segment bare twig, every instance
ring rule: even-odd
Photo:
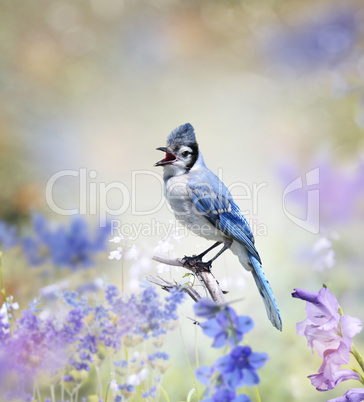
[[[212,299],[217,303],[225,303],[226,301],[223,293],[217,281],[211,272],[204,270],[200,270],[198,266],[191,266],[185,265],[182,259],[177,258],[173,259],[165,257],[158,256],[154,256],[153,259],[154,260],[167,265],[182,267],[191,271],[197,275],[205,286],[209,293]],[[157,284],[163,288],[164,285],[154,282],[153,283]],[[194,289],[194,296],[199,295]],[[166,282],[165,280],[159,277],[159,280]],[[194,300],[196,299],[188,292]],[[177,285],[173,285],[174,287]]]
[[[159,286],[164,290],[168,291],[168,292],[172,289],[177,289],[185,292],[186,293],[196,302],[201,298],[201,296],[193,287],[189,285],[184,285],[186,286],[176,283],[178,282],[170,282],[159,276],[155,277],[151,275],[147,277],[148,281],[154,284]]]

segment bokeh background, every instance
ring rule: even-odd
[[[45,286],[67,280],[69,287],[99,277],[107,277],[128,292],[134,291],[136,282],[147,274],[159,274],[162,268],[150,260],[154,252],[164,251],[181,256],[201,251],[208,243],[191,235],[178,240],[169,235],[166,246],[153,251],[163,237],[153,229],[158,224],[169,227],[172,216],[162,199],[161,170],[152,166],[163,156],[155,148],[164,145],[166,137],[176,126],[189,122],[194,126],[199,144],[209,168],[222,176],[251,222],[266,273],[274,290],[283,318],[283,334],[276,331],[266,318],[263,305],[250,275],[244,272],[233,255],[227,253],[214,264],[214,274],[229,292],[228,299],[244,298],[237,306],[238,311],[253,316],[256,328],[246,340],[255,350],[268,352],[270,360],[261,371],[260,393],[263,401],[323,401],[343,394],[350,384],[345,382],[326,394],[317,392],[306,377],[317,371],[321,361],[307,348],[305,339],[295,335],[295,323],[304,319],[304,303],[290,299],[294,287],[316,290],[325,282],[340,301],[345,313],[364,319],[363,292],[364,140],[363,136],[364,8],[362,1],[307,0],[200,0],[124,0],[33,1],[3,0],[0,5],[0,218],[24,232],[29,231],[32,212],[38,211],[56,224],[69,222],[71,217],[56,213],[46,201],[47,184],[52,176],[62,171],[86,172],[86,180],[80,184],[80,176],[63,176],[53,185],[54,202],[63,209],[79,208],[92,227],[98,227],[105,200],[100,198],[100,187],[121,182],[129,191],[129,200],[116,188],[107,192],[107,207],[114,210],[125,205],[123,213],[109,218],[129,227],[146,228],[143,234],[129,236],[128,243],[138,248],[137,259],[123,262],[108,259],[108,252],[98,255],[95,266],[79,271],[44,266],[29,268],[17,248],[4,253],[4,273],[7,290],[23,307]],[[284,205],[287,211],[305,221],[307,212],[306,173],[318,168],[320,180],[311,190],[320,190],[320,226],[313,233],[290,219],[283,207],[283,191],[296,178],[303,177],[303,187],[287,195]],[[173,363],[162,383],[174,401],[184,400],[193,386],[182,346],[176,348],[176,331],[174,340],[166,340]],[[195,329],[186,317],[193,315],[190,302],[184,306],[180,322],[187,350],[194,359]],[[200,362],[207,365],[214,361],[214,353],[198,335]],[[168,269],[160,275],[180,280],[185,272]],[[359,334],[355,344],[364,351],[364,338]],[[249,190],[260,185],[258,194],[250,198]],[[85,194],[87,203],[80,205]]]

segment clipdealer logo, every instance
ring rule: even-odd
[[[290,220],[303,229],[314,234],[318,234],[320,231],[320,195],[319,191],[320,173],[319,168],[317,167],[305,173],[305,175],[298,177],[290,183],[288,185],[283,192],[282,203],[283,210],[285,214]],[[304,216],[297,216],[288,210],[286,203],[288,195],[289,195],[299,190],[304,190],[306,193],[306,199],[303,206]]]
[[[98,175],[96,171],[81,168],[77,170],[64,170],[54,173],[49,179],[46,185],[45,196],[47,204],[54,213],[65,216],[80,215],[98,215],[100,226],[105,226],[110,220],[115,230],[121,227],[120,217],[128,211],[134,216],[152,216],[164,207],[174,214],[164,196],[164,181],[160,174],[149,170],[131,171],[131,183],[129,188],[125,183],[117,181],[108,183],[95,181]],[[234,182],[227,187],[233,196],[235,201],[241,201],[243,213],[257,236],[267,236],[267,226],[263,223],[258,221],[258,211],[260,195],[268,186],[268,182],[254,183]],[[152,180],[155,188],[159,189],[159,198],[152,200],[146,210],[140,210],[137,206],[137,198],[140,200],[140,184],[139,179]],[[74,189],[76,184],[76,190],[79,194],[79,199],[75,200],[72,208],[65,209],[63,197],[58,195],[59,186],[65,185],[65,181]],[[149,224],[157,227],[149,228],[151,233],[160,231],[156,221],[152,219]],[[219,168],[218,176],[223,182],[223,169]],[[139,227],[138,230],[132,230],[136,235],[142,231]],[[144,232],[148,232],[147,228],[143,228]],[[137,187],[139,192],[137,197]],[[196,210],[197,214],[201,212]]]
[[[124,183],[117,181],[107,183],[94,181],[98,175],[96,171],[81,168],[77,170],[64,170],[54,173],[49,179],[46,185],[45,194],[46,201],[50,209],[59,215],[68,216],[80,214],[98,215],[100,227],[104,227],[110,221],[110,217],[120,217],[129,210],[133,216],[142,216],[153,215],[165,206],[173,213],[163,194],[164,183],[162,178],[158,173],[147,170],[131,171],[131,184],[130,188]],[[315,234],[319,233],[320,229],[319,176],[319,168],[315,168],[292,181],[284,190],[282,197],[282,208],[284,213],[290,220],[303,229]],[[260,194],[261,191],[268,187],[268,183],[266,182],[248,184],[243,182],[235,182],[227,187],[232,194],[235,201],[241,201],[244,205],[242,211],[257,236],[267,236],[267,225],[257,220]],[[156,182],[152,184],[160,187],[160,198],[145,210],[138,210],[136,193],[138,179],[142,176],[147,177]],[[62,198],[55,199],[54,189],[58,186],[58,181],[65,178],[76,180],[79,191],[79,198],[74,208],[67,209],[62,206]],[[298,190],[306,192],[303,216],[298,216],[288,209],[287,197]],[[115,219],[113,224],[116,228],[121,226],[121,222]],[[220,167],[218,174],[221,181],[223,171]],[[111,191],[115,195],[111,203]],[[118,202],[115,208],[115,198]]]

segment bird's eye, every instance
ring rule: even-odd
[[[181,155],[183,156],[181,157],[185,157],[184,158],[188,156],[189,154],[189,152],[188,151],[184,151]]]

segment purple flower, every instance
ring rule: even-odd
[[[233,390],[239,387],[247,385],[252,386],[259,383],[259,377],[256,370],[262,367],[268,359],[268,355],[265,353],[256,353],[252,352],[251,348],[247,346],[237,346],[232,349],[231,353],[218,359],[215,364],[214,367],[221,373],[223,382],[226,387]]]
[[[114,362],[114,365],[121,368],[126,368],[128,365],[128,361],[124,360],[118,360]]]
[[[200,383],[201,382],[204,385],[208,385],[215,371],[215,370],[214,366],[211,367],[201,366],[197,368],[195,372],[196,377]]]
[[[124,390],[128,393],[133,393],[135,392],[135,388],[134,385],[126,384],[122,384],[124,385],[120,385],[119,388],[120,390]]]
[[[164,352],[159,351],[153,354],[149,355],[148,356],[147,360],[151,362],[157,359],[166,360],[170,359],[168,354]]]
[[[19,242],[19,240],[17,236],[17,231],[15,226],[10,225],[3,221],[0,221],[0,243],[3,249],[6,250],[16,246]]]
[[[216,391],[212,397],[207,399],[204,399],[200,402],[251,402],[251,400],[248,396],[244,395],[242,395],[236,396],[235,392],[228,389],[222,388],[221,388]]]
[[[3,393],[4,395],[7,388],[10,393],[26,392],[31,390],[32,382],[35,377],[41,372],[46,372],[53,376],[58,373],[59,369],[67,363],[68,355],[67,345],[64,341],[62,335],[62,329],[56,327],[52,321],[40,318],[33,312],[29,309],[23,311],[20,319],[12,323],[12,337],[2,341],[0,347],[0,365],[5,368],[0,374],[0,380]],[[13,378],[22,378],[22,381],[12,381]],[[62,349],[62,353],[58,352]]]
[[[319,167],[320,180],[318,186],[320,193],[320,225],[327,228],[333,225],[343,224],[363,218],[363,210],[358,206],[362,205],[364,197],[364,164],[362,161],[355,171],[348,173],[338,169],[332,162],[325,160],[315,160],[312,165]],[[301,176],[299,170],[292,164],[287,164],[279,167],[279,174],[285,186],[288,186],[292,181]],[[305,210],[307,201],[307,188],[303,187],[292,192],[288,195],[287,202],[294,202],[301,207],[302,211]]]
[[[209,298],[201,298],[194,304],[193,308],[196,315],[205,318],[211,318],[216,317],[216,314],[224,308],[220,306],[211,299]]]
[[[84,349],[84,350],[89,352],[93,354],[97,353],[97,341],[96,336],[92,335],[89,333],[88,333],[81,339],[80,344],[80,348]]]
[[[318,292],[307,291],[300,289],[296,289],[292,296],[306,301],[306,319],[296,325],[296,331],[298,335],[306,336],[308,344],[312,350],[316,349],[323,362],[317,374],[309,376],[312,384],[320,391],[326,391],[336,387],[337,384],[348,379],[359,379],[358,374],[350,370],[340,370],[341,364],[348,364],[350,360],[350,354],[353,336],[360,332],[362,327],[361,321],[357,318],[339,314],[339,305],[334,295],[327,288],[323,288]]]
[[[357,318],[348,316],[340,316],[338,303],[334,295],[326,288],[321,288],[319,293],[300,289],[296,289],[292,296],[306,301],[306,319],[296,325],[297,334],[306,336],[308,343],[312,350],[316,349],[320,357],[323,357],[324,352],[328,349],[337,349],[342,341],[350,348],[353,336],[360,332],[362,327],[361,321]]]
[[[327,402],[359,402],[364,401],[364,388],[354,388],[347,391],[344,396],[328,400]]]
[[[117,287],[113,285],[108,285],[105,291],[105,297],[106,301],[110,304],[113,304],[115,298],[119,296],[120,293]]]
[[[322,331],[330,331],[334,328],[336,328],[340,319],[340,315],[338,311],[339,305],[334,295],[327,288],[323,288],[318,292],[308,291],[296,288],[294,293],[292,293],[292,297],[307,301],[305,309],[307,316],[304,320],[296,325],[296,330],[298,335],[305,335],[312,350],[315,347],[321,357],[329,345],[325,344],[330,341],[330,339],[318,337],[315,337],[313,332],[317,330]]]
[[[26,237],[22,239],[22,246],[25,257],[27,258],[28,262],[31,266],[38,266],[42,264],[46,261],[47,257],[47,255],[45,254],[43,249],[38,242],[34,239],[30,237]]]
[[[234,400],[233,398],[233,402],[251,402],[251,399],[247,396],[242,394],[242,395],[237,396]]]
[[[336,7],[329,8],[329,12],[325,11],[315,10],[315,17],[305,21],[305,23],[296,25],[293,24],[288,26],[282,23],[280,29],[272,32],[264,47],[265,52],[272,61],[281,65],[286,65],[298,72],[309,72],[325,68],[333,68],[339,65],[341,60],[346,60],[350,51],[354,48],[355,42],[360,36],[359,26],[355,19],[355,15],[356,9],[347,7]]]
[[[200,325],[207,336],[214,338],[213,347],[219,348],[226,345],[234,348],[228,354],[220,358],[210,367],[203,366],[198,368],[195,373],[197,379],[206,386],[205,397],[202,402],[227,402],[231,401],[240,402],[248,402],[251,400],[245,395],[236,395],[237,388],[247,385],[250,386],[258,384],[259,380],[257,370],[263,366],[268,358],[267,354],[263,353],[253,353],[250,347],[246,346],[236,346],[242,339],[244,334],[252,329],[253,325],[252,318],[245,316],[238,316],[232,307],[228,306],[220,306],[212,302],[207,299],[203,299],[195,304],[194,308],[197,315],[210,318]]]
[[[88,267],[93,264],[93,255],[106,249],[106,242],[109,232],[109,226],[98,228],[93,239],[89,234],[89,229],[85,220],[79,216],[74,218],[71,222],[69,226],[59,226],[54,229],[49,226],[45,218],[42,215],[36,214],[33,217],[33,236],[27,236],[22,238],[23,250],[30,264],[36,266],[41,264],[48,260],[58,267],[67,266],[72,269],[76,269],[80,267]]]
[[[164,313],[163,311],[164,318],[168,321],[170,320],[174,320],[178,319],[177,311],[178,305],[182,303],[185,300],[186,294],[182,291],[178,289],[171,289],[169,292],[169,297],[168,295],[165,299]]]
[[[65,382],[78,382],[75,370],[90,371],[98,353],[98,359],[102,359],[112,347],[116,352],[123,342],[141,341],[141,333],[145,338],[156,337],[172,328],[171,324],[176,316],[176,310],[184,298],[180,293],[172,293],[163,300],[152,286],[144,289],[140,294],[120,295],[116,287],[110,285],[105,290],[105,299],[89,301],[86,296],[80,296],[75,292],[65,292],[59,300],[63,305],[62,314],[53,315],[46,311],[43,312],[38,303],[34,303],[27,309],[23,311],[20,319],[12,322],[12,337],[6,316],[0,310],[0,388],[6,391],[5,387],[14,392],[19,388],[30,390],[33,379],[40,373],[46,373],[48,377],[62,376]],[[166,360],[170,357],[160,350],[149,356],[149,362]],[[125,384],[119,388],[124,393],[133,393],[135,389],[132,384]],[[127,360],[114,363],[117,367],[124,368],[128,366]],[[152,383],[147,395],[154,397],[155,389]],[[23,379],[15,383],[7,381],[8,377]],[[146,365],[146,361],[139,361],[141,367]],[[136,358],[129,361],[136,363]]]
[[[249,332],[253,327],[253,322],[251,318],[247,316],[238,316],[232,307],[226,307],[224,310],[217,313],[216,318],[211,318],[200,324],[205,334],[210,337],[214,338],[212,346],[216,348],[224,347],[228,341],[233,345],[238,343],[243,339],[243,334]]]
[[[325,361],[319,370],[318,374],[307,376],[311,380],[311,384],[316,387],[317,391],[327,391],[332,389],[336,387],[340,382],[348,380],[360,380],[360,376],[355,372],[349,369],[344,369],[335,371],[335,367],[336,368],[340,367],[340,365],[325,365]],[[327,366],[329,368],[326,370],[325,370]]]
[[[77,338],[84,326],[85,325],[83,320],[85,316],[82,311],[78,308],[73,309],[68,312],[65,322],[63,326],[63,333],[65,338],[68,342],[73,343]]]
[[[88,267],[93,265],[93,261],[92,256],[97,252],[104,250],[107,236],[107,232],[104,228],[100,228],[97,232],[95,240],[90,238],[88,224],[80,217],[76,217],[71,222],[70,227],[61,226],[56,230],[51,232],[46,244],[49,248],[52,261],[57,266],[67,266],[73,269],[76,269],[80,267]]]
[[[144,392],[142,395],[143,398],[149,398],[147,397],[155,398],[156,396],[156,386],[153,385],[149,390]]]

